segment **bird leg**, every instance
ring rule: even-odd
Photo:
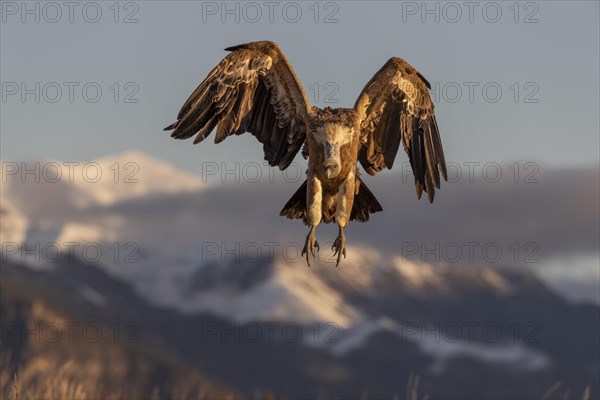
[[[307,221],[310,226],[310,230],[307,236],[304,248],[301,254],[306,256],[306,260],[309,267],[310,267],[310,254],[314,257],[316,256],[315,248],[318,252],[319,248],[315,233],[317,227],[321,221],[322,217],[322,186],[320,180],[316,177],[309,176],[307,184],[307,212],[308,216]]]
[[[339,233],[332,247],[335,256],[337,255],[336,267],[338,266],[343,256],[345,259],[346,255],[346,243],[344,230],[349,221],[353,204],[355,193],[355,185],[356,181],[354,171],[351,171],[341,184],[339,189],[335,214],[335,219],[339,229]]]

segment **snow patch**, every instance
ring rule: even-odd
[[[22,243],[26,238],[28,227],[28,219],[6,198],[3,196],[0,199],[0,243]],[[5,187],[1,182],[0,182],[0,190],[3,195]]]
[[[83,285],[78,288],[78,292],[87,300],[97,306],[101,307],[106,304],[106,297],[101,294],[95,290],[86,285]]]

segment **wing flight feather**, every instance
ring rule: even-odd
[[[263,145],[265,158],[271,166],[277,166],[281,169],[287,168],[304,143],[313,111],[306,95],[295,73],[277,44],[273,42],[264,41],[248,43],[225,49],[231,52],[205,78],[187,100],[179,111],[176,122],[164,129],[171,131],[171,136],[178,139],[188,139],[195,135],[194,144],[199,143],[209,136],[216,126],[215,143],[219,143],[231,135],[251,132]]]
[[[360,124],[362,145],[359,151],[359,162],[371,176],[386,168],[391,170],[401,142],[408,156],[414,176],[417,196],[421,197],[423,191],[427,192],[429,201],[433,201],[435,189],[440,187],[440,174],[447,181],[447,174],[444,155],[433,105],[428,90],[430,84],[423,76],[404,60],[394,57],[389,60],[373,77],[367,84],[358,98],[355,105]]]

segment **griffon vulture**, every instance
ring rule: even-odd
[[[277,166],[282,170],[288,167],[301,148],[303,156],[308,159],[307,179],[286,204],[280,214],[291,219],[301,219],[310,228],[302,253],[310,267],[310,256],[320,249],[315,234],[318,224],[334,222],[339,226],[339,234],[332,247],[338,263],[346,255],[344,230],[350,220],[367,221],[371,213],[382,211],[381,205],[359,177],[358,161],[369,175],[374,175],[386,168],[391,169],[401,143],[409,158],[414,175],[417,198],[425,191],[431,203],[436,189],[440,187],[440,174],[447,181],[445,161],[432,101],[428,92],[430,85],[424,77],[403,59],[395,57],[389,59],[364,87],[353,108],[323,109],[311,106],[299,80],[278,45],[268,41],[259,41],[226,48],[230,52],[207,76],[183,105],[175,122],[166,128],[175,139],[187,139],[195,135],[194,144],[201,142],[216,128],[215,143],[219,143],[229,136],[251,132],[263,145],[265,158],[271,166]]]

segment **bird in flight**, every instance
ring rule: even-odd
[[[197,87],[179,111],[176,122],[166,128],[175,139],[188,139],[195,135],[194,144],[201,142],[216,128],[215,144],[230,136],[249,132],[263,144],[264,156],[271,166],[286,169],[300,150],[308,162],[307,179],[286,204],[279,215],[292,219],[301,219],[309,228],[302,254],[310,267],[311,255],[320,250],[316,237],[316,228],[321,223],[336,223],[340,230],[332,247],[337,266],[346,254],[345,228],[350,221],[367,222],[371,213],[382,211],[382,207],[361,179],[357,165],[358,161],[369,175],[374,175],[386,168],[391,169],[401,143],[408,156],[414,176],[417,198],[425,191],[431,203],[436,189],[440,187],[440,174],[447,181],[446,165],[433,106],[428,90],[430,83],[407,62],[397,57],[390,58],[364,87],[353,108],[319,108],[310,104],[298,78],[278,45],[269,41],[259,41],[230,47],[224,50],[230,51]]]

